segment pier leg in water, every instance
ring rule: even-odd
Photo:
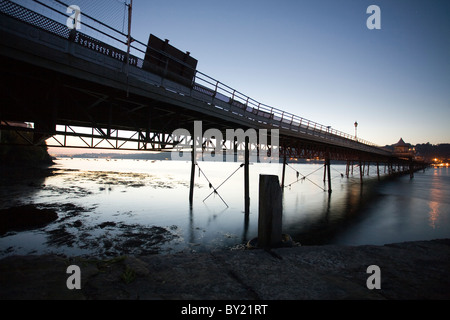
[[[363,170],[361,161],[359,161],[360,175],[360,182],[362,186],[363,183]]]
[[[332,192],[331,183],[331,175],[330,160],[331,159],[327,158],[326,163],[328,174],[328,193],[331,193]]]
[[[194,182],[195,176],[195,168],[196,160],[195,141],[194,143],[191,155],[191,171],[190,184],[189,203],[192,208],[193,202]]]
[[[377,172],[378,182],[380,179],[379,164],[379,162],[377,162],[377,163]]]
[[[283,159],[282,176],[282,180],[281,184],[282,192],[284,191],[285,179],[285,172],[287,159],[286,152],[285,150]]]
[[[350,167],[349,169],[350,164],[348,159],[347,161],[346,166],[346,176],[347,180],[349,177],[349,173]]]
[[[244,204],[245,210],[244,210],[246,215],[249,214],[250,206],[249,185],[249,161],[250,156],[249,155],[250,152],[249,147],[250,149],[249,142],[249,138],[247,135],[245,138],[245,152],[244,173]]]
[[[328,156],[325,160],[324,169],[324,175],[323,180],[325,184],[326,181],[328,176],[328,192],[330,193],[332,192],[331,185],[331,175],[330,160]]]

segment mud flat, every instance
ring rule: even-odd
[[[450,299],[450,280],[447,273],[450,268],[450,239],[398,243],[381,246],[368,245],[362,246],[305,246],[275,249],[268,251],[259,249],[247,250],[220,250],[203,253],[184,253],[165,255],[120,256],[109,259],[84,258],[47,255],[10,256],[0,260],[0,299],[92,299],[209,300],[285,300],[386,299],[390,300],[405,299],[429,299],[433,300]],[[80,266],[81,289],[68,290],[66,283],[71,274],[66,273],[68,265]],[[377,265],[380,269],[380,289],[368,289],[367,280],[373,274],[366,272],[369,265]]]

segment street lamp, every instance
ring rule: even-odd
[[[355,140],[357,140],[357,128],[358,124],[355,120],[354,127],[355,125]]]

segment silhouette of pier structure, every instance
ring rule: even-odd
[[[290,158],[320,159],[324,161],[324,181],[328,180],[328,191],[331,192],[330,164],[332,160],[347,161],[346,177],[352,173],[354,163],[359,167],[362,183],[365,166],[375,165],[380,176],[379,166],[385,166],[389,173],[407,172],[412,176],[414,171],[423,168],[424,164],[410,156],[399,156],[368,141],[257,101],[196,69],[196,60],[187,52],[182,52],[163,40],[151,35],[147,44],[131,37],[130,29],[125,34],[87,15],[82,15],[81,29],[70,28],[64,23],[71,15],[62,9],[65,2],[54,0],[61,8],[52,7],[48,2],[34,1],[60,18],[52,18],[8,0],[1,0],[0,5],[0,49],[2,88],[0,107],[0,130],[14,130],[23,136],[23,144],[67,147],[149,151],[169,151],[184,141],[185,145],[191,144],[192,154],[203,152],[219,145],[223,152],[241,153],[244,158],[245,175],[245,212],[249,207],[249,151],[271,157],[275,152],[284,164],[282,182],[283,187],[285,167]],[[201,121],[203,133],[213,128],[222,132],[225,138],[227,129],[243,129],[246,133],[250,129],[267,131],[267,141],[216,141],[206,138],[196,142],[192,136],[195,121]],[[184,128],[192,134],[181,138],[172,134],[178,128]],[[196,158],[192,156],[191,189],[190,199],[192,203],[193,184]],[[89,34],[93,30],[108,40],[100,40]],[[19,123],[30,123],[26,127]],[[141,58],[132,53],[140,53]]]

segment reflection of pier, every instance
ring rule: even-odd
[[[49,17],[6,0],[0,3],[0,53],[3,64],[1,75],[5,82],[0,111],[1,130],[12,130],[22,135],[24,144],[40,145],[47,141],[48,146],[95,148],[118,150],[158,151],[171,150],[182,141],[191,147],[194,154],[207,150],[213,145],[225,153],[240,154],[244,157],[245,212],[249,212],[249,175],[250,153],[272,157],[278,152],[285,165],[288,158],[324,159],[325,163],[324,179],[328,180],[328,193],[332,190],[330,174],[332,160],[347,161],[347,177],[356,164],[359,168],[362,183],[365,165],[384,165],[389,174],[404,172],[412,173],[423,166],[421,162],[398,156],[367,141],[259,102],[195,69],[196,61],[187,53],[177,56],[178,51],[170,52],[168,42],[159,42],[157,49],[132,38],[130,33],[124,34],[84,14],[83,30],[71,30],[63,23],[69,14],[49,0],[47,8],[55,14]],[[228,129],[268,130],[267,141],[231,141],[208,137],[197,141],[193,136],[195,120],[202,121],[202,136],[210,129],[216,129],[223,133]],[[99,32],[99,27],[109,31],[100,33],[115,45],[108,44],[82,32]],[[192,203],[196,159],[192,157],[191,189],[190,198]],[[185,128],[190,133],[181,138],[172,133],[179,128]],[[142,59],[130,53],[130,49],[146,57]],[[18,127],[18,122],[32,124]]]
[[[303,203],[289,203],[283,213],[288,219],[284,232],[288,233],[298,241],[305,245],[320,245],[333,242],[339,237],[368,217],[368,213],[381,201],[379,187],[383,190],[390,179],[388,175],[380,174],[383,186],[382,187],[378,181],[376,173],[376,167],[372,166],[369,174],[367,171],[367,164],[364,171],[365,179],[364,184],[359,183],[359,168],[355,164],[354,176],[350,173],[348,179],[344,173],[344,178],[336,171],[332,177],[333,181],[336,179],[341,181],[338,183],[346,186],[334,194],[323,192],[323,199],[313,206],[308,204],[307,200]],[[338,170],[343,172],[347,166],[341,165]],[[300,211],[296,208],[305,208]],[[317,181],[318,175],[313,181]],[[306,180],[304,183],[310,184]]]

